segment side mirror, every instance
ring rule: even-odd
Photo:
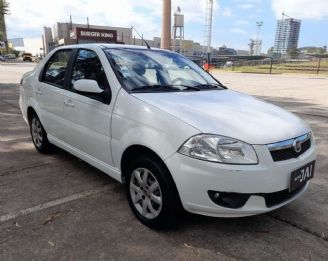
[[[103,91],[99,86],[97,82],[98,81],[86,79],[81,79],[76,81],[75,81],[73,86],[75,90],[82,92],[95,93],[102,93]]]

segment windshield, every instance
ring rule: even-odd
[[[121,48],[112,48],[104,50],[115,66],[114,67],[126,88],[127,88],[131,91],[153,92],[154,91],[196,91],[210,89],[222,89],[223,87],[219,82],[214,79],[197,65],[188,59],[177,53],[161,50],[137,49]]]

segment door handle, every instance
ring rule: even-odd
[[[67,99],[69,100],[65,100],[64,103],[66,106],[70,107],[74,107],[75,106],[71,99]]]

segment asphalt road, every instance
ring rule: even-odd
[[[140,224],[133,215],[125,198],[124,187],[96,169],[63,151],[59,150],[50,155],[42,155],[36,152],[32,144],[27,126],[21,116],[18,105],[19,89],[18,83],[22,73],[30,69],[31,65],[22,64],[0,65],[0,260],[167,260],[327,260],[328,252],[328,133],[328,101],[321,98],[328,94],[328,79],[313,79],[306,75],[301,80],[289,75],[286,80],[300,85],[300,89],[285,85],[285,75],[265,78],[261,75],[225,74],[216,75],[226,84],[234,89],[254,94],[295,112],[310,124],[314,131],[318,147],[318,154],[315,177],[311,182],[308,191],[300,198],[291,204],[271,213],[253,217],[233,219],[212,218],[195,215],[185,215],[180,226],[168,231],[153,231]],[[277,92],[274,87],[263,89],[262,82],[268,85],[273,82],[279,88],[279,80],[283,85],[284,91],[293,95],[282,95],[283,90]],[[302,96],[306,88],[311,90],[310,98]],[[323,83],[327,88],[318,87],[318,82]],[[318,98],[313,98],[313,93],[317,93]]]

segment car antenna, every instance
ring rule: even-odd
[[[147,47],[147,49],[151,49],[150,45],[148,43],[138,32],[132,25],[131,27],[137,34],[141,39],[142,39],[143,43],[144,41]]]

